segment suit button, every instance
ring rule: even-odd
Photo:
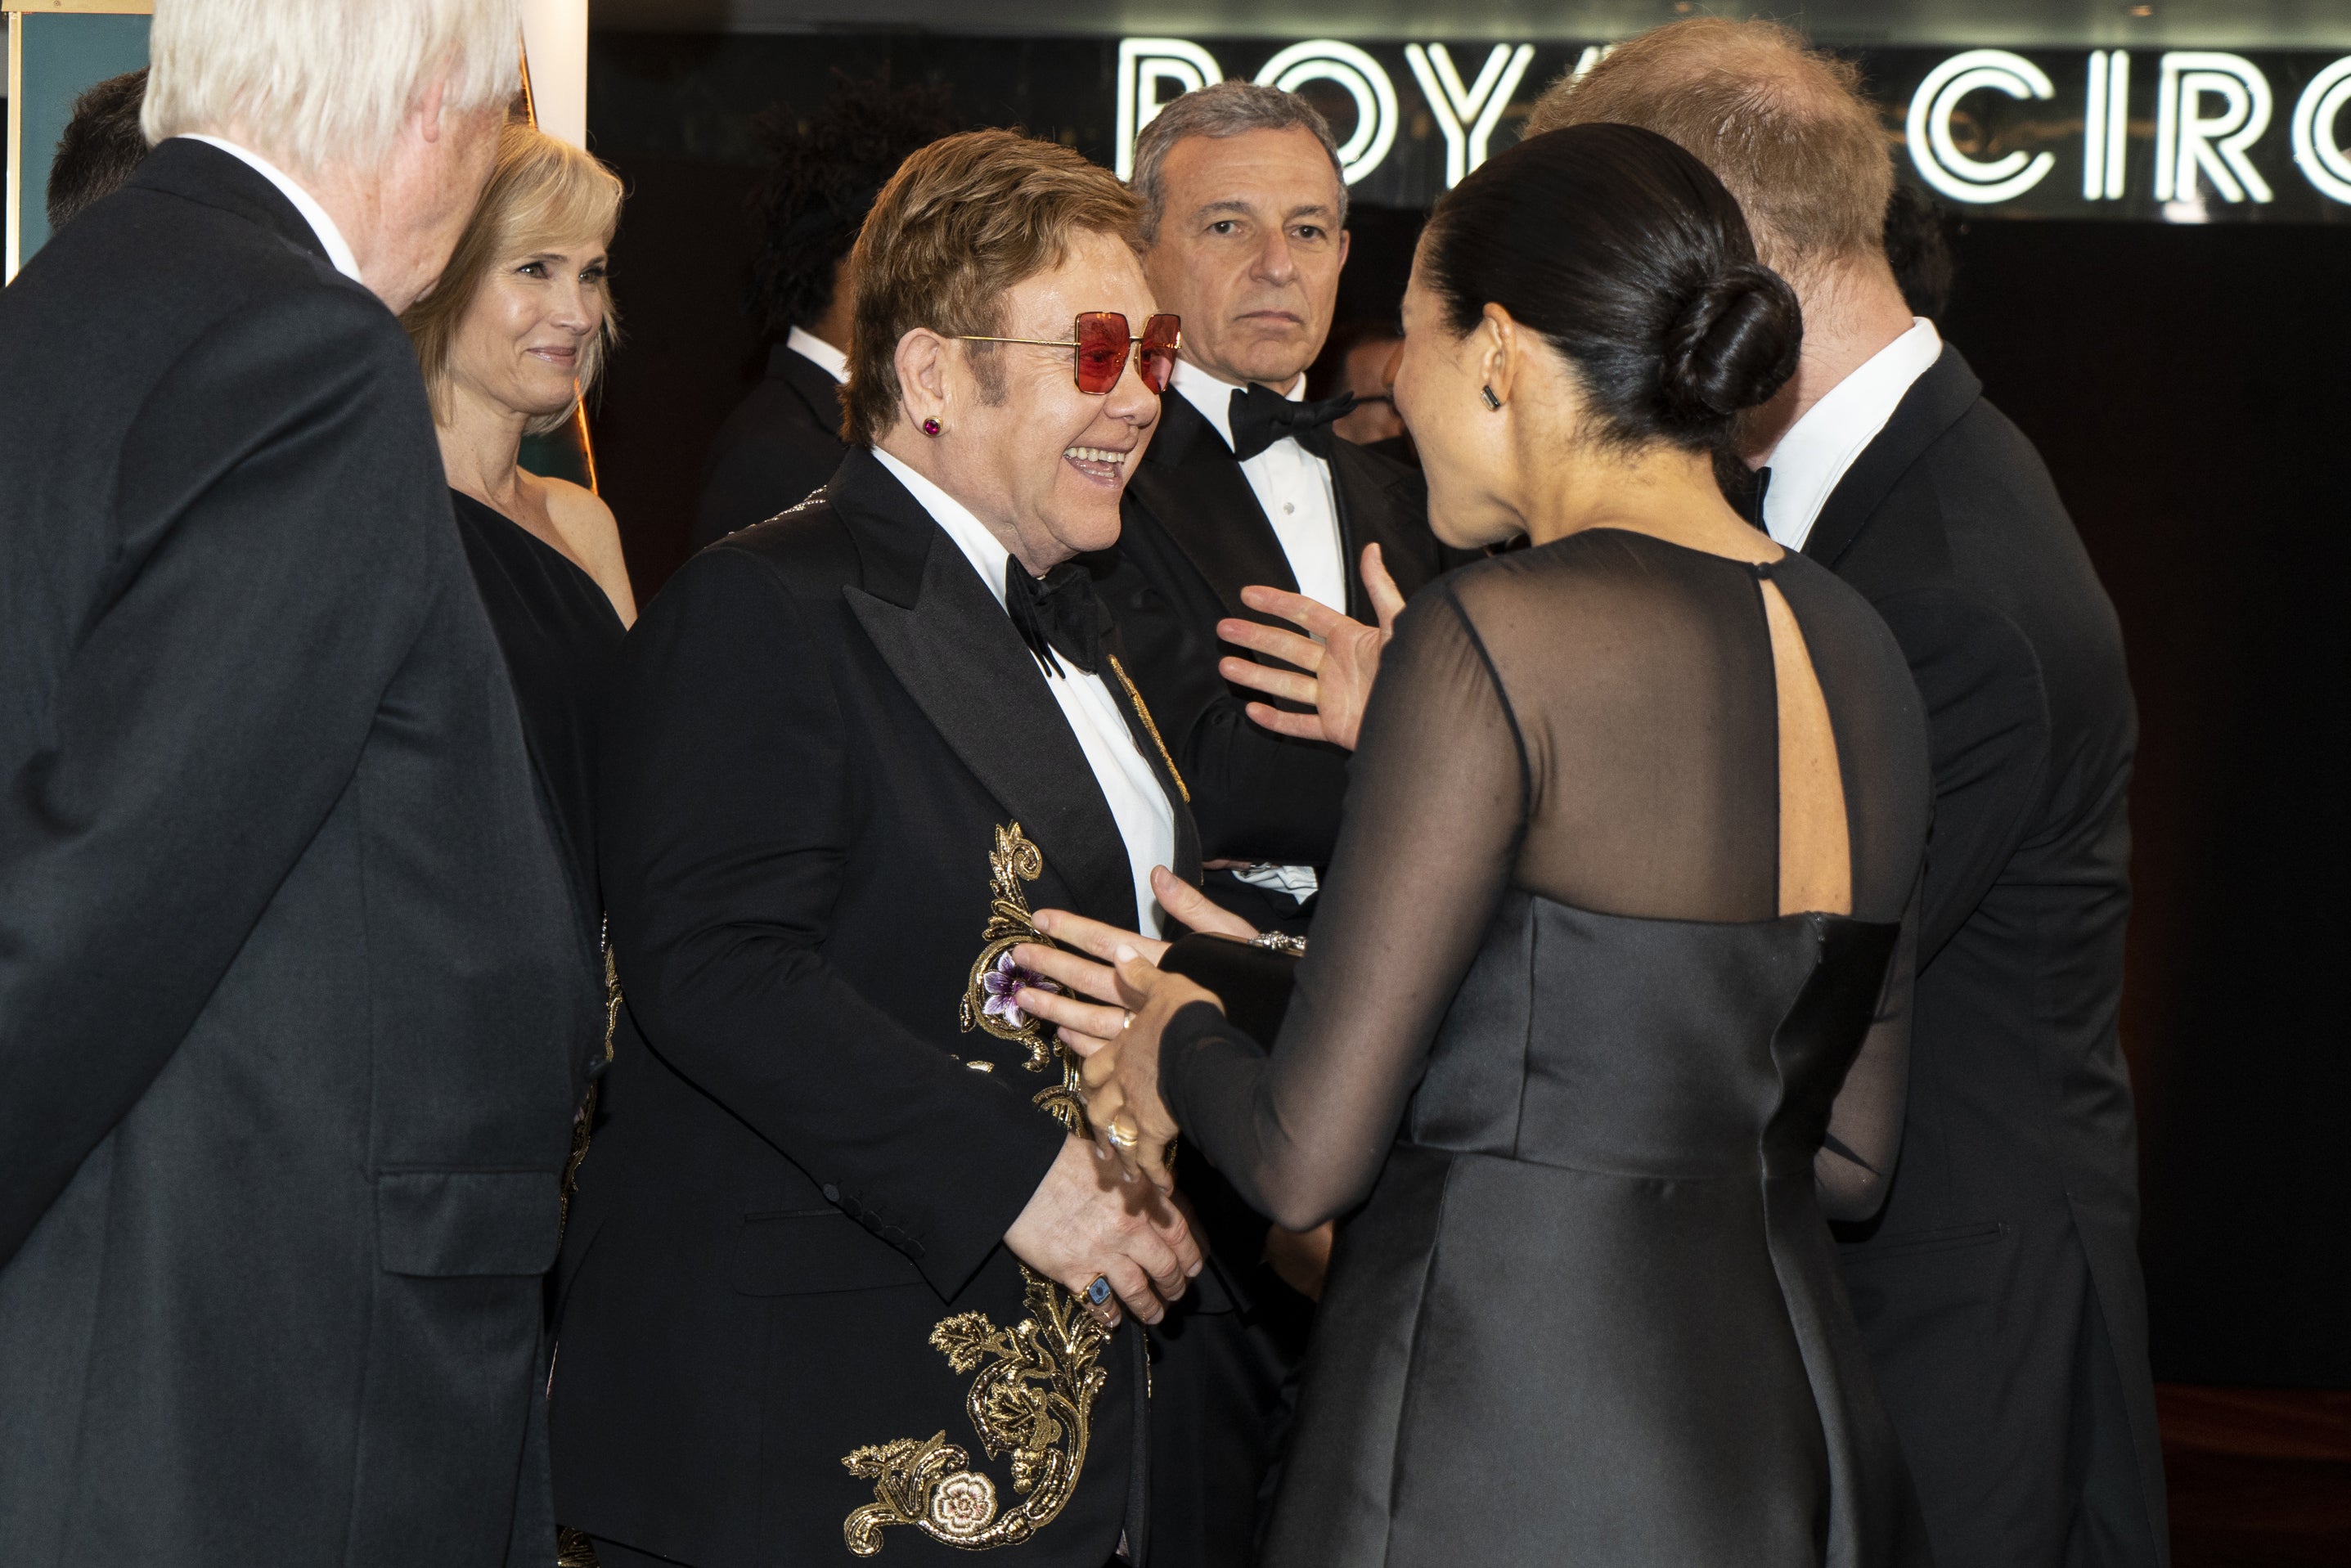
[[[841,1194],[839,1189],[836,1186],[828,1184],[821,1188],[822,1197],[829,1202],[838,1204],[841,1199]]]

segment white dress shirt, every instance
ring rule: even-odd
[[[1328,461],[1308,452],[1294,437],[1284,436],[1239,465],[1275,533],[1302,594],[1331,608],[1345,611],[1348,564],[1336,514],[1335,496]],[[1179,359],[1172,383],[1202,414],[1231,450],[1234,445],[1230,423],[1232,393],[1243,389]],[[1271,892],[1285,893],[1301,904],[1318,890],[1318,876],[1312,868],[1259,863],[1234,871],[1237,879]],[[1287,395],[1293,401],[1301,400],[1306,378],[1301,371]]]
[[[225,139],[206,134],[184,133],[187,139],[205,143],[241,160],[267,180],[287,197],[312,229],[337,271],[364,286],[353,251],[333,219],[310,193],[285,172],[252,150]]]
[[[1345,611],[1348,567],[1337,517],[1334,492],[1328,462],[1306,451],[1294,437],[1284,436],[1239,465],[1273,529],[1302,594],[1333,609]],[[1202,414],[1231,450],[1231,398],[1240,388],[1179,359],[1172,383]],[[1306,377],[1301,372],[1288,394],[1293,402],[1301,399]]]
[[[788,334],[785,346],[823,369],[838,383],[846,384],[849,378],[845,353],[830,343],[798,326],[792,326]]]
[[[1046,682],[1075,737],[1117,824],[1129,860],[1144,934],[1159,935],[1162,915],[1149,882],[1155,865],[1172,865],[1175,853],[1174,810],[1152,768],[1138,748],[1113,695],[1101,676],[1064,667]],[[973,514],[937,486],[893,455],[877,448],[873,455],[904,486],[959,549],[1001,607],[1008,550]]]
[[[1943,346],[1934,325],[1925,318],[1914,318],[1913,327],[1850,373],[1791,426],[1765,461],[1771,472],[1762,506],[1768,533],[1785,549],[1801,551],[1825,502],[1863,450],[1879,434],[1911,386],[1938,359]]]

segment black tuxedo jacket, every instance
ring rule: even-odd
[[[1326,865],[1336,833],[1347,758],[1338,748],[1277,737],[1248,720],[1242,704],[1258,694],[1227,685],[1216,672],[1219,655],[1247,652],[1218,641],[1217,621],[1234,616],[1296,629],[1243,606],[1239,590],[1254,583],[1297,591],[1295,575],[1236,456],[1188,399],[1172,392],[1163,398],[1160,423],[1124,497],[1121,543],[1093,563],[1117,614],[1140,683],[1191,787],[1206,858]],[[1379,543],[1388,570],[1407,598],[1452,563],[1427,527],[1426,486],[1416,470],[1337,439],[1330,461],[1343,548],[1349,615],[1374,620],[1358,565],[1365,544]]]
[[[2137,719],[2116,618],[2036,451],[1989,402],[1959,352],[1947,348],[1831,494],[1804,548],[1872,600],[1904,649],[1928,709],[1936,791],[1913,1014],[1909,1103],[1900,1163],[1882,1214],[1842,1249],[1851,1296],[1916,1478],[1941,1568],[2164,1562],[2168,1541],[2139,1264],[2134,1116],[2116,1029],[2129,895],[2126,800]]]
[[[515,1539],[542,1560],[552,1527],[542,1484],[517,1500],[527,1420],[538,1403],[544,1272],[556,1256],[559,1176],[601,1021],[596,970],[537,790],[503,660],[467,570],[413,353],[392,314],[336,271],[294,206],[246,163],[204,143],[174,139],[39,253],[0,306],[0,1562],[132,1563],[159,1549],[198,1563],[496,1564]]]
[[[840,384],[820,366],[781,342],[771,346],[766,374],[723,423],[707,457],[691,542],[697,550],[728,533],[772,517],[803,500],[829,480],[845,455]]]
[[[963,1405],[969,1385],[927,1341],[943,1319],[978,1311],[1006,1329],[1024,1317],[1020,1268],[1001,1243],[1067,1135],[1030,1098],[1051,1079],[1025,1070],[1025,1049],[957,1027],[958,1004],[990,910],[988,860],[998,825],[1018,822],[1044,857],[1029,905],[1067,907],[1132,928],[1138,915],[1129,861],[1111,810],[1036,663],[962,552],[868,450],[857,448],[820,497],[698,554],[657,596],[622,648],[605,735],[601,862],[627,1009],[568,1235],[552,1427],[558,1507],[567,1525],[704,1568],[846,1561],[842,1521],[875,1493],[841,1463],[856,1448],[946,1432],[1015,1500],[1002,1465],[987,1463]],[[1113,1337],[1077,1495],[1028,1545],[998,1549],[1004,1560],[1103,1568],[1125,1530],[1144,1540],[1143,1340],[1131,1322]],[[967,1562],[963,1554],[900,1527],[883,1536],[890,1561]],[[1176,810],[1179,873],[1196,876],[1196,839],[1155,745],[1136,730]]]

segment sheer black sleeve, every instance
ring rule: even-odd
[[[1364,722],[1331,877],[1278,1046],[1270,1056],[1205,1003],[1177,1014],[1162,1040],[1161,1089],[1172,1113],[1248,1201],[1283,1226],[1303,1230],[1352,1206],[1367,1192],[1394,1139],[1403,1107],[1418,1079],[1437,1028],[1477,949],[1513,867],[1527,798],[1526,763],[1494,672],[1456,598],[1442,581],[1421,595],[1401,619]]]
[[[1910,1011],[1920,930],[1923,891],[1913,898],[1891,961],[1873,1023],[1833,1105],[1826,1138],[1814,1158],[1815,1189],[1823,1213],[1831,1220],[1852,1221],[1871,1218],[1882,1206],[1899,1150],[1907,1104]]]
[[[1445,1014],[1508,887],[1596,915],[1737,925],[1782,917],[1780,699],[1766,592],[1785,597],[1830,715],[1845,809],[1853,917],[1907,925],[1876,1021],[1833,1110],[1834,1148],[1815,1163],[1824,1207],[1842,1216],[1873,1210],[1900,1141],[1919,873],[1929,803],[1922,706],[1892,634],[1856,593],[1798,556],[1760,568],[1618,530],[1595,530],[1452,573],[1413,601],[1384,658],[1351,773],[1343,823],[1289,1014],[1270,1053],[1202,1004],[1172,1020],[1162,1045],[1160,1090],[1178,1125],[1253,1204],[1288,1227],[1307,1227],[1350,1207],[1369,1190]]]

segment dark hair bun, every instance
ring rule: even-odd
[[[1666,332],[1661,362],[1661,391],[1668,419],[1677,423],[1707,424],[1767,401],[1785,384],[1797,368],[1802,339],[1801,308],[1792,288],[1776,272],[1752,261],[1737,261],[1719,268],[1684,301]]]
[[[1628,446],[1662,440],[1689,451],[1728,452],[1739,411],[1764,402],[1791,379],[1798,363],[1802,325],[1797,298],[1784,280],[1760,263],[1744,214],[1723,183],[1688,152],[1661,135],[1628,125],[1591,122],[1531,136],[1479,166],[1441,201],[1422,239],[1416,273],[1442,301],[1445,322],[1457,336],[1473,329],[1489,303],[1499,304],[1569,361],[1581,379],[1590,428],[1602,439]]]

